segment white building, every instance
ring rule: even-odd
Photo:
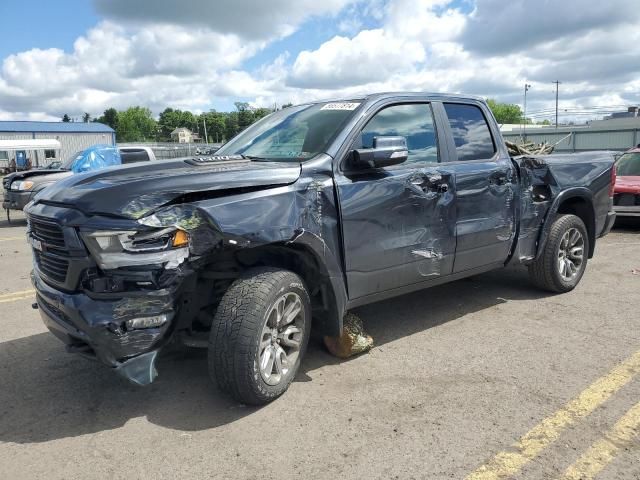
[[[174,129],[171,133],[171,137],[172,141],[179,143],[193,143],[199,141],[200,139],[199,135],[184,127]]]

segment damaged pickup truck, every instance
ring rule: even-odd
[[[239,134],[212,156],[180,159],[157,164],[133,165],[73,176],[46,189],[27,206],[28,234],[34,257],[32,280],[37,292],[37,306],[48,329],[67,344],[68,351],[96,358],[133,382],[146,385],[155,379],[157,354],[171,342],[207,348],[210,374],[222,389],[246,404],[265,404],[285,392],[301,364],[312,326],[325,336],[340,336],[348,309],[517,263],[527,266],[534,284],[553,292],[569,292],[579,283],[598,238],[608,233],[616,216],[611,207],[614,181],[613,155],[605,153],[510,158],[491,112],[481,99],[466,96],[419,94],[378,94],[359,98],[294,106],[271,114]]]

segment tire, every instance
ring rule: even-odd
[[[584,273],[588,261],[589,241],[587,230],[582,220],[577,215],[558,215],[552,224],[547,241],[541,254],[529,267],[529,274],[532,281],[538,288],[557,293],[564,293],[573,290],[579,283]],[[581,248],[581,255],[576,254]]]
[[[220,389],[244,404],[261,405],[271,402],[285,392],[296,375],[308,343],[311,326],[311,307],[307,289],[299,276],[289,271],[270,268],[250,269],[240,278],[233,283],[224,295],[217,309],[210,335],[208,357],[209,373]],[[299,314],[294,315],[298,300],[300,309]]]

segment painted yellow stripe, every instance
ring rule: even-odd
[[[597,441],[567,469],[562,478],[568,480],[592,480],[615,458],[620,449],[631,446],[634,442],[634,438],[640,434],[640,401],[630,409],[614,426],[604,437]]]
[[[0,238],[0,242],[9,241],[11,241],[24,240],[26,244],[26,237],[24,236],[20,236],[18,237],[10,237]]]
[[[516,473],[543,450],[557,440],[564,430],[582,418],[586,417],[632,379],[636,374],[640,373],[640,350],[622,363],[617,366],[606,375],[600,378],[562,408],[536,425],[508,450],[502,451],[485,464],[467,476],[466,480],[494,480],[509,477]]]
[[[28,290],[20,291],[6,294],[0,295],[0,303],[5,303],[32,297],[36,292],[32,289]]]
[[[5,299],[0,299],[0,304],[5,303],[7,303],[20,300],[29,299],[33,299],[34,297],[34,295],[32,294],[28,294],[30,295],[21,296]]]

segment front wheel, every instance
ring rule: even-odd
[[[299,276],[289,271],[269,268],[250,269],[228,289],[218,306],[212,327],[209,344],[209,372],[220,388],[242,403],[256,405],[266,404],[285,393],[296,374],[308,344],[311,322],[311,310],[309,296],[303,282]]]
[[[581,280],[587,265],[589,247],[587,231],[583,222],[577,215],[559,215],[552,224],[549,235],[543,251],[535,262],[529,265],[530,278],[536,286],[546,290],[558,293],[563,293],[573,290]]]

